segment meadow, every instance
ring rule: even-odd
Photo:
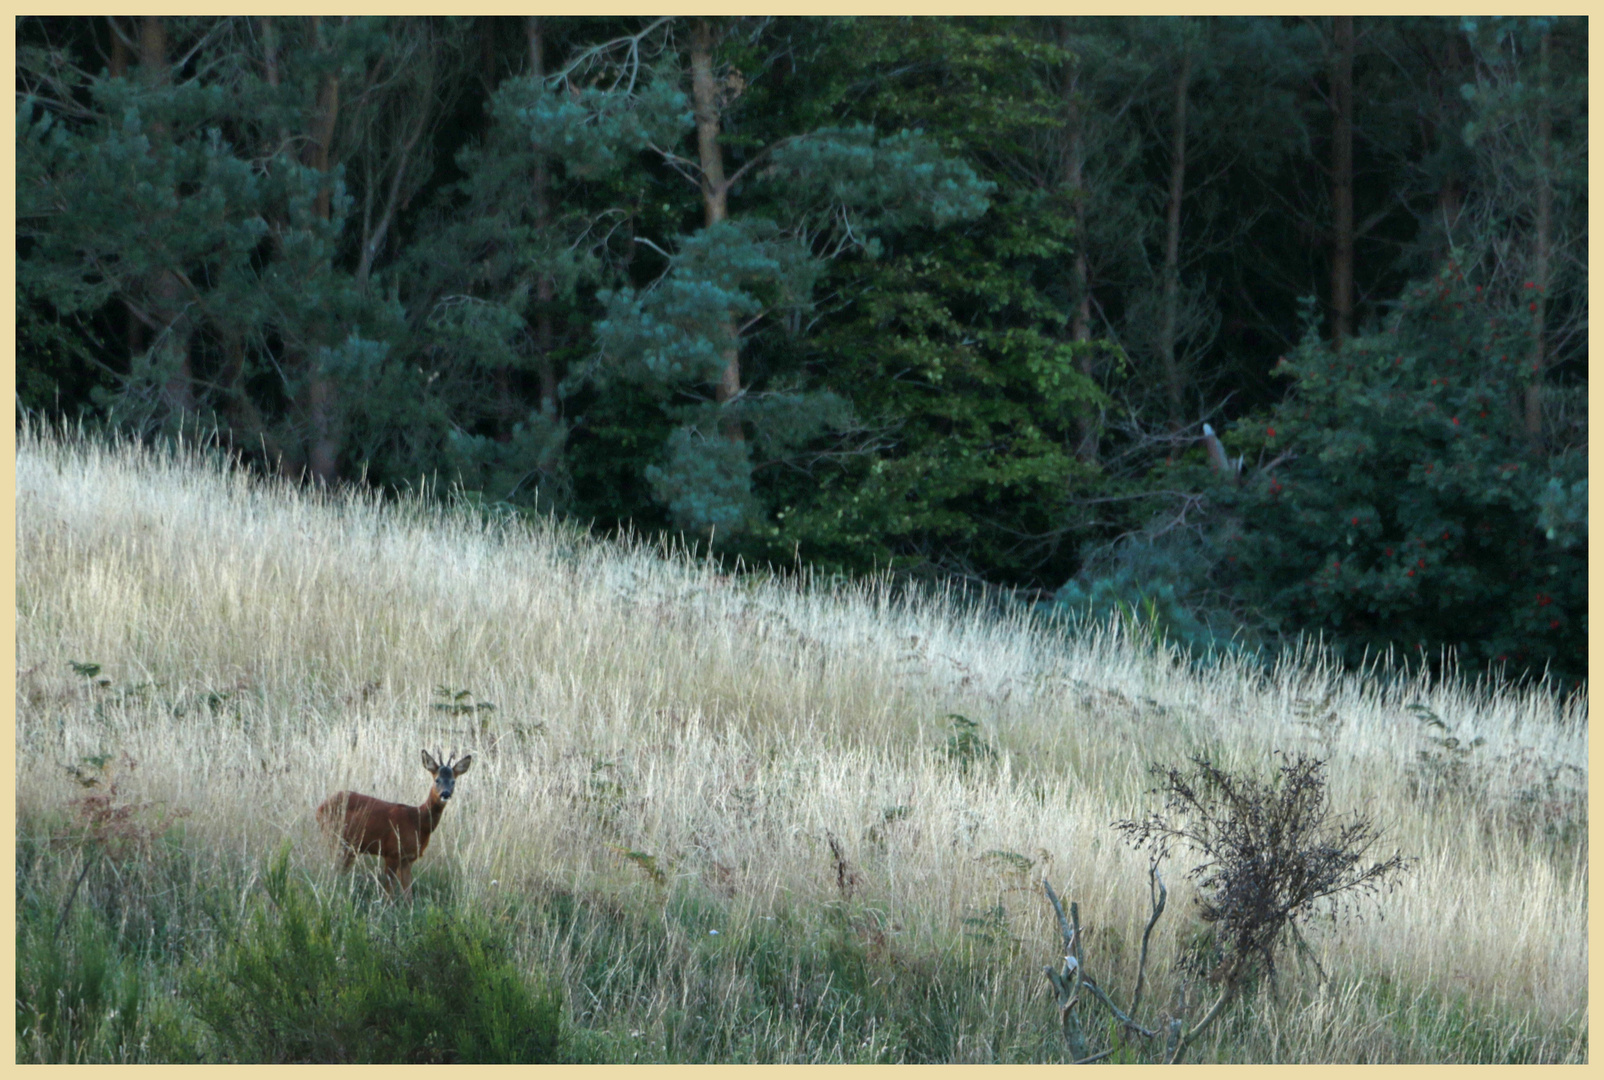
[[[1345,673],[1312,648],[1266,669],[1244,660],[1192,665],[1127,624],[1074,633],[998,603],[890,582],[726,573],[682,550],[590,538],[564,525],[353,492],[325,494],[255,479],[195,449],[163,452],[23,427],[17,459],[17,1060],[418,1060],[1023,1062],[1067,1060],[1056,1007],[1043,970],[1064,952],[1041,877],[1080,909],[1087,966],[1116,1000],[1129,1001],[1149,905],[1147,858],[1110,826],[1160,809],[1149,770],[1205,755],[1225,768],[1268,776],[1278,752],[1325,760],[1331,805],[1374,822],[1386,848],[1415,860],[1392,889],[1302,931],[1307,945],[1233,1003],[1187,1060],[1263,1062],[1572,1062],[1587,1060],[1587,713],[1585,696],[1390,668]],[[417,804],[429,788],[419,749],[475,754],[424,857],[410,905],[388,902],[367,858],[342,877],[312,812],[341,788]],[[1159,1021],[1199,1000],[1184,959],[1206,935],[1184,851],[1161,867],[1171,898],[1153,934],[1145,1013]],[[1086,1004],[1087,1029],[1120,1060],[1152,1060]]]

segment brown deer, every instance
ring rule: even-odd
[[[467,771],[474,760],[470,754],[454,762],[450,757],[443,766],[424,749],[421,762],[435,780],[425,801],[420,806],[397,803],[350,791],[337,792],[318,807],[317,817],[325,832],[336,836],[343,853],[342,870],[349,870],[358,854],[378,855],[384,862],[386,889],[394,896],[396,884],[409,899],[411,894],[411,865],[424,853],[434,830],[438,827],[446,802],[452,797],[455,780]]]

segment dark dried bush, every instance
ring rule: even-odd
[[[1201,917],[1214,925],[1221,956],[1210,978],[1219,984],[1234,985],[1259,961],[1268,975],[1274,975],[1276,951],[1288,931],[1322,911],[1334,918],[1361,897],[1392,886],[1412,861],[1397,852],[1379,862],[1368,859],[1380,836],[1375,827],[1360,815],[1336,815],[1328,804],[1323,760],[1278,754],[1282,762],[1270,780],[1226,772],[1204,756],[1192,758],[1193,772],[1155,765],[1150,769],[1161,782],[1155,793],[1165,795],[1165,813],[1115,824],[1132,843],[1162,858],[1177,844],[1204,857],[1187,874],[1200,886]]]

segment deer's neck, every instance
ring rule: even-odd
[[[428,798],[419,808],[419,830],[422,835],[427,836],[438,826],[446,804],[444,800],[440,799],[437,791],[431,789]]]

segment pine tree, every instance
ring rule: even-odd
[[[622,381],[647,392],[676,424],[659,459],[644,472],[655,497],[681,529],[730,535],[762,524],[767,515],[751,484],[754,467],[786,459],[822,433],[850,425],[850,415],[839,393],[789,377],[753,379],[744,355],[758,335],[796,338],[813,308],[815,286],[824,265],[851,252],[876,253],[881,237],[918,225],[940,226],[984,212],[987,188],[966,164],[946,156],[919,131],[880,132],[868,125],[816,125],[749,135],[741,104],[752,82],[775,78],[765,21],[726,23],[695,19],[651,23],[642,33],[589,50],[547,81],[546,93],[577,102],[571,131],[616,119],[619,141],[596,140],[596,151],[643,148],[694,188],[702,211],[700,227],[675,235],[634,237],[658,259],[656,279],[605,292],[606,317],[597,324],[598,355],[577,377],[598,390]],[[798,21],[785,27],[788,49],[819,47],[810,35],[832,35],[829,24]],[[733,128],[741,131],[737,162],[726,164],[726,143]],[[694,157],[680,152],[694,138]]]
[[[373,289],[372,271],[399,209],[420,182],[418,148],[450,94],[432,92],[443,45],[432,24],[404,20],[152,19],[140,22],[138,43],[123,42],[117,63],[94,75],[47,51],[24,62],[38,93],[24,96],[19,109],[19,224],[28,252],[19,262],[19,287],[61,315],[118,305],[143,332],[128,334],[128,366],[97,399],[111,420],[154,432],[196,418],[218,428],[242,452],[261,452],[286,473],[331,480],[340,475],[348,439],[406,423],[415,388],[385,360],[399,313]],[[194,64],[168,67],[180,46]]]

